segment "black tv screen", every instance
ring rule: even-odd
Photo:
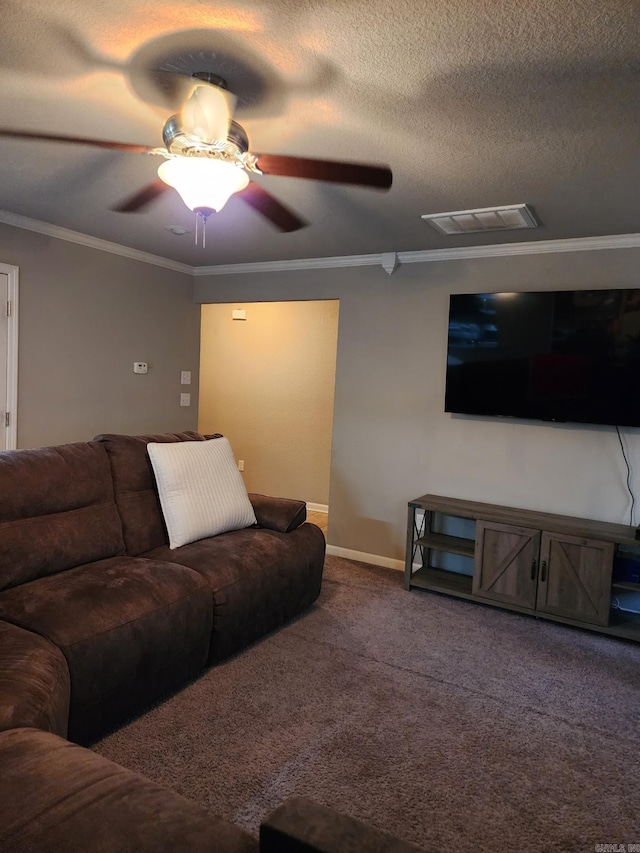
[[[606,290],[504,293],[454,294],[450,298],[445,404],[445,412],[579,423],[640,426],[640,289],[610,289]]]

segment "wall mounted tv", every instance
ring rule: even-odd
[[[486,416],[503,416],[551,421],[640,427],[640,289],[608,289],[604,290],[461,294],[451,294],[450,302],[445,405],[446,412]]]

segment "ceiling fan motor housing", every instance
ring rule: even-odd
[[[224,90],[228,90],[228,85],[226,80],[213,72],[193,72],[190,76],[216,86]]]
[[[227,152],[234,156],[246,154],[249,149],[249,141],[245,129],[232,119],[229,126],[226,140],[221,140],[211,144],[205,143],[193,137],[186,133],[180,115],[176,113],[166,121],[162,131],[163,141],[168,151],[173,154],[186,155],[193,154],[203,156],[214,156]]]

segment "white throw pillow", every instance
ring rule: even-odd
[[[147,446],[149,457],[154,471],[161,505],[169,537],[169,547],[173,549],[194,541],[228,531],[247,527],[256,523],[256,517],[228,440],[222,437],[205,441],[184,441],[164,443],[149,442]]]

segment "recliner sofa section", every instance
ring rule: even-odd
[[[204,578],[189,568],[172,563],[134,558],[126,555],[120,519],[115,503],[109,461],[102,443],[92,442],[0,453],[0,619],[47,639],[65,655],[70,677],[69,736],[82,742],[197,674],[207,660],[212,624],[212,593]]]
[[[65,656],[70,682],[68,734],[71,739],[84,743],[195,676],[208,661],[217,661],[240,649],[310,605],[319,593],[324,559],[324,536],[318,528],[305,522],[305,502],[255,496],[258,526],[221,535],[170,550],[146,446],[149,441],[204,441],[204,436],[194,432],[143,436],[106,435],[90,442],[0,453],[0,619],[49,642]]]
[[[105,446],[111,465],[116,503],[121,518],[126,553],[156,561],[178,563],[199,573],[209,584],[213,597],[213,630],[209,655],[210,663],[222,660],[309,607],[319,595],[325,554],[325,536],[317,526],[306,523],[306,504],[302,501],[249,494],[258,524],[253,527],[228,532],[173,549],[169,548],[153,472],[147,453],[147,443],[205,439],[210,437],[193,432],[173,434],[133,436],[108,434],[96,437]]]
[[[63,851],[87,853],[258,853],[258,841],[240,828],[175,793],[83,747],[66,740],[70,694],[70,676],[65,656],[54,644],[42,636],[7,622],[0,622],[0,853],[59,853]]]
[[[132,853],[258,853],[258,841],[239,827],[175,793],[87,749],[51,733],[31,728],[14,728],[0,733],[0,853]]]

